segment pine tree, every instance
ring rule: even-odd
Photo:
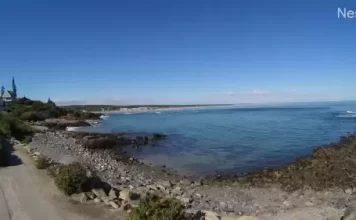
[[[1,96],[0,97],[4,97],[3,96],[5,92],[5,87],[3,85],[1,88]]]
[[[15,99],[16,101],[17,97],[17,87],[16,86],[14,77],[13,76],[12,83],[12,91],[13,99]]]

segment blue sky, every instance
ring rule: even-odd
[[[345,8],[356,11],[356,1],[318,1],[232,0],[215,1],[205,0],[166,0],[94,1],[90,0],[30,1],[0,1],[0,83],[10,88],[12,75],[16,78],[19,94],[36,99],[45,100],[49,97],[63,103],[161,104],[226,103],[344,100],[356,100],[356,19],[338,19],[337,12],[338,7]]]

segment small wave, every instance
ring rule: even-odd
[[[100,126],[100,122],[95,120],[86,120],[86,122],[88,122],[92,127],[96,127]]]
[[[335,117],[342,118],[356,118],[356,112],[352,111],[346,111],[341,113],[340,113]]]
[[[127,115],[131,115],[133,113],[127,112],[123,114]]]
[[[161,112],[155,112],[155,114],[161,114]]]
[[[339,115],[336,117],[341,118],[356,118],[356,114],[347,114],[343,115]]]
[[[100,118],[102,119],[106,119],[110,117],[111,116],[105,115],[101,115]]]
[[[75,131],[79,129],[81,127],[66,127],[66,131]]]

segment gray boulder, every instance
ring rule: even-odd
[[[109,195],[108,195],[111,200],[117,199],[119,194],[119,191],[117,189],[113,188],[111,188],[110,192],[109,190]]]
[[[97,196],[99,198],[107,197],[107,195],[104,190],[100,188],[101,189],[93,189],[91,190],[93,194]]]
[[[132,192],[129,190],[125,189],[125,190],[120,191],[119,196],[120,199],[124,201],[136,200],[140,198],[140,195],[136,193]]]
[[[342,220],[356,220],[356,209],[352,207],[348,208],[347,208],[343,217],[342,216]]]
[[[76,201],[80,202],[84,202],[88,201],[88,199],[87,195],[83,192],[82,193],[74,194],[71,195],[71,198]]]

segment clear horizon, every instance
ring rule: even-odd
[[[15,77],[19,95],[41,100],[51,99],[62,104],[110,104],[119,105],[202,104],[277,103],[356,100],[356,64],[354,36],[356,35],[356,18],[340,18],[338,8],[356,11],[356,1],[305,1],[291,2],[273,0],[269,1],[193,1],[109,1],[101,2],[89,0],[51,2],[42,1],[4,1],[0,3],[0,46],[0,84],[11,90],[11,78]]]

